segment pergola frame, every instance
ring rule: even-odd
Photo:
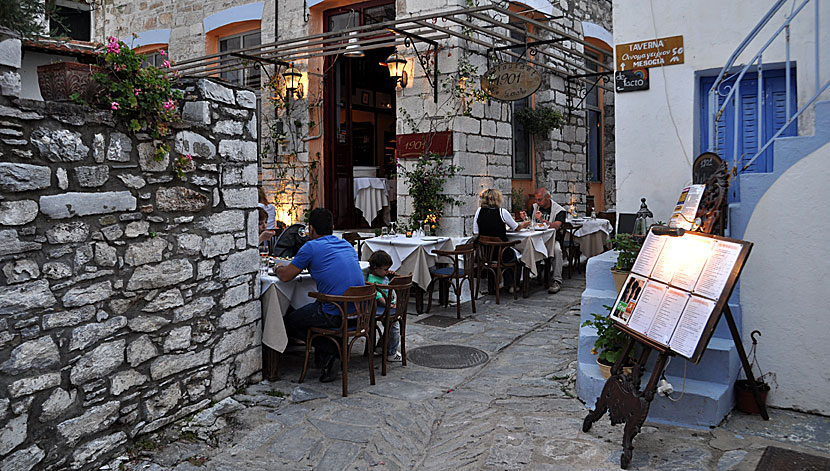
[[[595,47],[582,39],[558,29],[550,24],[555,19],[534,11],[531,15],[544,19],[535,19],[525,12],[517,12],[493,4],[409,17],[336,31],[280,40],[266,44],[179,61],[170,70],[185,76],[202,77],[250,67],[252,63],[257,63],[267,72],[266,66],[283,67],[287,64],[318,57],[337,56],[357,47],[362,51],[399,46],[412,47],[423,67],[424,62],[416,46],[418,42],[428,44],[426,52],[434,55],[435,64],[434,77],[430,79],[436,101],[438,92],[437,81],[438,57],[436,45],[440,41],[455,37],[480,47],[469,51],[499,61],[499,54],[513,61],[525,61],[569,81],[582,82],[587,87],[600,87],[613,92],[613,88],[589,79],[589,74],[613,72],[609,67],[584,53],[577,45]],[[527,39],[523,42],[510,36],[511,31],[521,33]],[[595,63],[597,70],[586,69],[585,62]]]

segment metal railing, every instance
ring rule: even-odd
[[[748,63],[733,70],[734,63],[789,0],[777,0],[732,54],[708,92],[709,113],[708,120],[708,151],[718,153],[719,131],[718,123],[724,116],[724,112],[731,103],[733,109],[733,172],[737,175],[749,168],[798,117],[816,101],[822,93],[830,87],[830,78],[821,84],[819,0],[792,0],[791,8],[783,24],[779,26]],[[791,72],[793,66],[790,53],[791,41],[791,24],[794,18],[812,2],[814,7],[814,20],[812,24],[814,31],[815,94],[793,113],[791,109]],[[786,87],[785,116],[786,122],[770,137],[764,137],[763,114],[764,95],[763,90],[763,54],[783,32],[785,43],[785,83]],[[740,91],[741,81],[749,70],[755,66],[757,73],[757,111],[756,154],[744,164],[743,156],[738,153],[739,145]],[[734,80],[734,83],[719,107],[719,88],[724,82]],[[728,144],[724,138],[724,146]]]

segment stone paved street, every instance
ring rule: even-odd
[[[579,300],[585,281],[577,278],[566,280],[560,293],[551,296],[537,288],[529,299],[504,298],[498,307],[491,296],[480,299],[478,314],[471,315],[469,304],[463,306],[464,321],[444,329],[416,323],[427,315],[409,317],[408,348],[439,343],[474,346],[488,353],[489,362],[469,369],[432,369],[409,363],[406,368],[396,363],[384,378],[377,361],[377,384],[370,387],[362,345],[356,348],[350,368],[350,396],[342,398],[340,382],[318,383],[318,370],[311,370],[307,381],[298,390],[301,356],[285,356],[281,366],[282,381],[253,385],[189,420],[172,425],[157,435],[133,444],[130,462],[112,462],[112,470],[123,464],[127,470],[351,470],[618,470],[622,427],[612,427],[606,415],[586,434],[580,430],[586,410],[574,392]],[[826,456],[830,451],[830,419],[774,409],[770,423],[735,412],[725,423],[711,431],[647,424],[635,441],[633,469],[664,469],[753,470],[767,444]],[[433,310],[433,314],[455,317],[455,307]]]

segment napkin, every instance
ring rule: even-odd
[[[531,215],[532,220],[535,220],[535,215],[538,210],[539,205],[537,204],[539,203],[533,203],[533,207]]]

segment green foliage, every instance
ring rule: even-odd
[[[428,153],[419,157],[411,170],[398,163],[398,175],[404,178],[409,188],[409,193],[413,200],[413,213],[410,217],[410,226],[419,228],[421,224],[430,223],[436,230],[440,225],[440,220],[443,215],[445,204],[460,205],[460,201],[444,193],[443,188],[448,179],[456,175],[461,171],[461,167],[445,162],[440,155]]]
[[[516,113],[515,117],[525,128],[530,134],[540,137],[547,137],[551,130],[561,128],[564,122],[561,112],[549,107],[538,107],[534,109],[530,108],[525,108]]]
[[[54,18],[54,1],[32,0],[4,0],[0,9],[0,25],[13,31],[25,38],[31,38],[40,36],[44,36],[45,30],[39,19],[44,16]]]
[[[609,316],[611,309],[609,306],[604,306],[609,312],[605,314],[600,314],[592,313],[594,320],[587,320],[581,324],[582,327],[591,326],[597,330],[597,338],[591,352],[592,354],[597,355],[599,360],[606,364],[614,364],[618,360],[629,336],[614,327],[613,322]]]
[[[636,259],[641,247],[642,243],[639,239],[633,237],[629,234],[617,234],[612,240],[613,248],[619,252],[616,263],[613,268],[614,270],[625,271],[630,271]]]

